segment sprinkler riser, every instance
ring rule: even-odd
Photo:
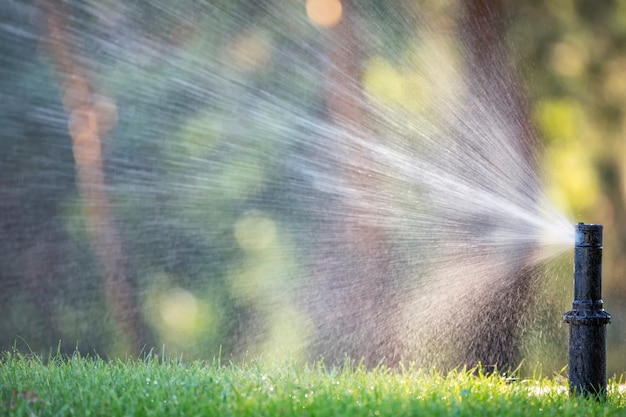
[[[606,325],[575,325],[570,323],[569,332],[569,357],[568,361],[570,393],[584,396],[593,395],[605,396],[607,383],[606,376]]]
[[[596,395],[600,397],[605,396],[607,383],[606,376],[606,326],[610,321],[610,315],[603,308],[603,302],[601,298],[601,291],[602,233],[603,229],[602,225],[591,225],[580,223],[576,227],[576,234],[574,258],[574,299],[571,310],[564,315],[564,321],[569,324],[569,354],[568,361],[570,390],[572,394],[581,395]]]

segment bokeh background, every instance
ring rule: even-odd
[[[0,19],[0,348],[41,352],[79,350],[114,358],[156,347],[187,358],[240,357],[288,349],[291,355],[309,358],[316,327],[315,314],[301,304],[298,291],[316,291],[308,281],[326,249],[311,243],[319,229],[343,223],[343,215],[310,204],[325,198],[315,161],[333,153],[333,143],[310,145],[321,132],[318,122],[338,115],[354,123],[360,107],[326,86],[346,76],[348,92],[361,91],[379,106],[415,114],[428,112],[428,88],[439,83],[453,93],[454,77],[442,67],[429,74],[407,65],[417,53],[426,62],[431,54],[444,54],[455,63],[460,45],[475,42],[474,60],[481,61],[481,44],[497,43],[498,57],[515,74],[514,83],[502,85],[503,93],[524,97],[517,111],[537,132],[533,145],[542,162],[536,169],[554,203],[572,221],[605,224],[604,275],[605,303],[614,320],[609,329],[609,374],[626,371],[626,215],[626,1],[396,1],[282,0],[138,1],[4,0]],[[543,276],[547,303],[538,327],[519,336],[535,338],[528,361],[541,363],[546,371],[559,370],[565,365],[563,349],[566,330],[560,318],[571,302],[571,270],[563,258]],[[342,348],[349,353],[363,354],[358,341]],[[484,26],[464,28],[464,20],[484,19]],[[324,172],[330,177],[342,175],[339,162],[335,171]],[[346,28],[347,20],[358,30],[355,38]],[[345,72],[327,71],[328,61]],[[370,323],[372,333],[384,333]]]

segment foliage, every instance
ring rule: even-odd
[[[209,357],[220,349],[237,358],[248,352],[278,351],[288,345],[302,355],[315,327],[298,294],[284,288],[306,288],[317,267],[307,239],[340,220],[341,210],[311,177],[317,172],[332,178],[338,174],[314,163],[319,150],[334,154],[325,106],[324,49],[331,35],[307,21],[303,1],[107,1],[64,1],[70,22],[65,31],[86,76],[115,116],[115,128],[102,138],[105,172],[129,276],[145,323],[147,346],[162,345],[195,358]],[[113,356],[122,353],[103,294],[102,272],[94,255],[76,183],[62,87],[42,43],[40,1],[8,1],[0,25],[0,90],[3,100],[0,161],[0,348],[8,349],[19,336],[41,352],[63,339],[65,348],[77,340],[81,351]],[[607,227],[606,286],[608,309],[617,317],[626,314],[624,288],[617,275],[626,262],[625,171],[624,110],[626,106],[626,2],[560,1],[548,2],[509,2],[512,16],[506,23],[511,59],[527,80],[530,109],[542,138],[545,157],[542,168],[561,210],[573,212],[577,220],[602,223]],[[455,1],[387,3],[373,0],[359,2],[363,45],[362,88],[373,104],[430,116],[428,94],[440,84],[453,96],[455,74],[447,67],[425,74],[408,64],[417,56],[425,60],[454,51],[453,38],[425,40],[417,12],[428,15],[450,33]],[[181,367],[196,378],[236,382],[215,386],[237,400],[217,406],[207,398],[205,406],[186,400],[191,411],[203,406],[230,412],[297,410],[288,392],[296,386],[280,386],[282,398],[274,406],[257,398],[261,410],[236,395],[234,387],[244,383],[246,393],[274,398],[251,368]],[[139,372],[159,372],[149,363],[107,364],[99,360],[54,362],[42,372],[73,372],[82,366],[88,383],[91,366],[108,381],[130,369]],[[418,397],[420,378],[409,372],[412,387],[406,389],[393,377],[382,413],[428,410]],[[383,396],[346,385],[341,388],[356,390],[348,405],[329,404],[311,413],[364,411]],[[437,374],[429,384],[445,391],[446,400],[433,390],[425,393],[440,414],[457,410],[448,378]],[[612,370],[624,368],[624,321],[616,321],[609,330]],[[504,390],[501,407],[526,397],[495,379],[476,380],[460,374],[483,397],[482,383]],[[42,387],[5,387],[5,401],[11,401],[7,390],[35,392],[60,407],[75,403],[59,392],[43,394]],[[124,400],[100,398],[106,411],[129,404],[144,408],[115,385],[112,392]],[[549,395],[534,398],[526,407],[570,410],[573,403],[546,403]],[[178,365],[171,363],[161,371],[190,384],[203,385],[176,374]],[[386,372],[368,374],[359,369],[353,377],[366,384],[369,378],[386,378]],[[13,373],[37,363],[8,358]],[[326,217],[309,204],[314,197],[329,204]],[[308,378],[321,378],[331,371],[303,370]],[[42,405],[23,398],[16,411]],[[329,381],[325,395],[332,400],[338,394]],[[407,207],[417,202],[409,191]],[[418,145],[406,143],[409,152]]]

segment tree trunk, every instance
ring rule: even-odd
[[[394,308],[390,289],[392,280],[389,238],[381,226],[372,223],[371,219],[376,217],[374,201],[370,201],[376,194],[376,174],[371,170],[372,159],[367,155],[366,142],[374,139],[374,133],[368,127],[368,111],[361,85],[361,68],[362,52],[355,21],[358,17],[352,2],[344,0],[342,20],[330,30],[330,38],[325,54],[325,99],[329,122],[341,133],[331,139],[337,141],[336,149],[344,156],[337,174],[347,190],[356,191],[360,201],[354,201],[349,195],[341,196],[338,203],[341,214],[336,218],[328,220],[332,223],[325,232],[329,241],[317,255],[319,267],[317,273],[320,311],[313,314],[320,330],[318,343],[314,350],[330,362],[341,362],[346,356],[363,360],[366,365],[375,365],[383,361],[389,365],[399,361],[399,346],[391,324]]]
[[[107,101],[95,93],[72,49],[66,34],[69,20],[67,16],[71,12],[62,1],[48,0],[42,4],[43,14],[46,20],[46,29],[44,42],[55,67],[62,89],[64,105],[68,116],[68,123],[76,169],[76,177],[84,214],[93,249],[100,264],[107,307],[114,321],[119,335],[124,339],[120,345],[126,347],[129,352],[137,354],[141,348],[141,322],[134,295],[134,290],[126,274],[124,257],[120,238],[111,209],[110,199],[103,169],[103,163],[101,151],[101,136],[112,127],[111,106],[106,105]]]
[[[509,65],[504,43],[505,35],[505,8],[502,0],[471,0],[463,3],[461,19],[461,39],[466,40],[468,77],[471,88],[470,94],[477,94],[498,103],[507,100],[504,115],[507,119],[507,125],[515,126],[513,139],[525,164],[533,166],[535,162],[536,142],[536,135],[532,128],[528,110],[516,84],[517,78]],[[481,364],[486,370],[496,366],[501,372],[517,367],[521,362],[519,351],[521,330],[536,295],[532,269],[523,256],[531,256],[534,247],[518,247],[522,255],[516,254],[522,260],[505,272],[506,276],[495,277],[498,281],[497,285],[489,285],[480,296],[480,313],[473,315],[469,333],[462,336],[465,340],[463,358],[464,363],[470,366]],[[520,179],[520,184],[532,184],[537,179],[528,177]],[[540,185],[536,184],[533,189],[538,189]]]

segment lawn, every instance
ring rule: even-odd
[[[218,361],[186,363],[174,359],[160,360],[153,356],[143,360],[111,361],[80,357],[43,359],[7,352],[0,358],[0,414],[11,416],[291,416],[519,416],[527,417],[551,415],[566,416],[613,416],[626,415],[626,390],[620,381],[610,380],[607,400],[601,402],[583,398],[569,398],[565,377],[515,379],[463,370],[446,373],[426,371],[409,366],[392,369],[381,367],[371,370],[348,362],[342,367],[329,367],[320,363],[305,365],[284,361],[258,359],[239,364],[224,364]]]

